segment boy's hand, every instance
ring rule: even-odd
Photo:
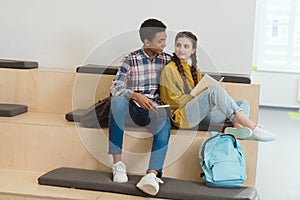
[[[135,100],[142,108],[146,110],[155,109],[157,108],[157,106],[154,102],[149,99],[144,95],[139,93],[133,93],[131,96],[131,98]]]

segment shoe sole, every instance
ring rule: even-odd
[[[113,180],[113,182],[118,183],[127,183],[128,182],[128,178],[127,180],[120,180],[116,181],[118,180]]]
[[[255,136],[250,136],[249,139],[252,140],[263,142],[269,142],[277,140],[277,136],[275,136],[268,138],[262,138]]]
[[[128,177],[127,177],[123,179],[114,179],[114,176],[113,178],[113,182],[118,183],[127,183],[128,181]]]
[[[231,128],[226,128],[224,132],[226,134],[230,134],[234,136],[235,138],[245,140],[243,139],[248,139],[250,138],[252,134],[252,130],[248,128],[244,127],[236,128],[229,127]]]
[[[144,192],[153,196],[157,194],[156,190],[153,186],[149,184],[150,185],[146,184],[142,186],[137,185],[137,188]]]

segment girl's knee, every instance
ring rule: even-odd
[[[217,84],[213,86],[208,89],[215,93],[223,93],[225,91],[223,87],[219,84]]]

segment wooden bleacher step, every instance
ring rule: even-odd
[[[124,200],[141,200],[146,199],[144,198],[135,196],[116,194],[109,193],[96,191],[75,189],[73,188],[53,187],[41,185],[38,184],[38,177],[45,173],[43,172],[39,172],[20,170],[10,169],[6,169],[0,168],[0,200],[41,200],[39,199],[47,200],[113,200],[117,199]],[[155,198],[146,198],[152,200]]]
[[[115,75],[106,75],[67,71],[60,71],[40,69],[21,70],[0,68],[0,85],[6,87],[1,87],[0,103],[22,104],[28,106],[28,112],[12,117],[0,117],[0,199],[10,200],[61,199],[95,199],[99,200],[108,199],[144,199],[144,198],[101,192],[84,191],[74,189],[39,186],[37,182],[37,177],[44,173],[59,167],[72,167],[110,172],[110,168],[100,162],[95,156],[99,151],[99,146],[103,146],[98,138],[99,130],[86,129],[75,125],[75,123],[65,120],[65,114],[76,109],[86,108],[96,101],[109,95],[109,88]],[[198,152],[200,144],[206,139],[206,132],[202,131],[198,132],[195,137],[190,138],[190,130],[172,133],[172,143],[175,135],[180,141],[193,139],[191,145],[185,149],[183,155],[166,167],[163,174],[167,177],[199,181],[199,169]],[[240,84],[224,83],[224,86],[229,93],[236,98],[246,98],[252,105],[250,116],[255,122],[258,118],[258,104],[259,86],[250,84]],[[255,186],[256,163],[258,143],[254,141],[241,141],[246,157],[248,177],[246,186]],[[136,132],[129,130],[124,144],[127,150],[133,152],[140,151],[144,152],[148,150],[152,139],[140,140],[133,137]],[[91,144],[91,148],[97,149],[92,154],[84,147],[82,139]],[[173,145],[178,147],[171,150],[172,152],[181,151],[180,145]],[[79,137],[78,130],[83,131]],[[140,162],[149,162],[146,159]]]

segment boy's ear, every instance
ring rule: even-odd
[[[144,40],[144,45],[147,47],[149,47],[151,42],[147,39]]]

